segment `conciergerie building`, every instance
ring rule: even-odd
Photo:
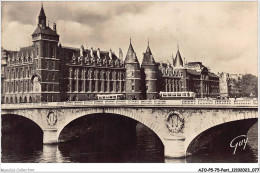
[[[28,47],[24,47],[17,51],[6,50],[2,48],[1,68],[2,90],[2,103],[22,103],[45,102],[74,101],[80,101],[97,99],[97,95],[116,94],[122,95],[124,99],[159,99],[159,92],[194,92],[197,97],[215,97],[219,96],[219,77],[210,71],[200,62],[192,62],[184,63],[179,50],[177,52],[172,64],[168,63],[156,62],[148,43],[147,49],[143,55],[141,66],[138,60],[131,41],[125,58],[120,50],[118,57],[110,48],[110,51],[103,51],[99,49],[86,49],[82,46],[78,48],[74,48],[63,46],[59,41],[59,37],[55,22],[52,28],[46,25],[46,16],[43,7],[41,7],[37,26],[35,30],[32,34],[32,45]]]

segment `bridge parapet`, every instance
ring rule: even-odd
[[[195,99],[197,100],[99,100],[85,101],[63,102],[53,102],[31,103],[9,104],[2,104],[2,109],[17,109],[26,108],[57,107],[92,107],[99,107],[114,106],[119,107],[117,106],[130,107],[134,106],[143,107],[195,107],[204,108],[202,107],[211,108],[257,108],[258,106],[258,101],[256,100],[199,100]]]
[[[160,139],[164,145],[166,157],[184,157],[189,146],[196,137],[209,129],[225,123],[233,122],[242,120],[246,122],[251,119],[257,119],[258,117],[257,100],[202,100],[196,99],[198,100],[97,100],[87,101],[65,102],[52,102],[34,103],[12,104],[3,104],[1,113],[3,116],[14,115],[19,115],[29,119],[36,123],[44,132],[43,144],[57,143],[59,135],[64,127],[71,122],[81,117],[96,114],[101,114],[105,116],[118,115],[132,119],[146,126],[154,132]]]

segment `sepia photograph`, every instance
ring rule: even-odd
[[[1,1],[1,163],[68,163],[63,165],[74,163],[169,163],[174,166],[183,163],[185,168],[191,163],[258,163],[258,13],[258,1],[199,1],[171,1],[167,2],[145,1],[113,1],[93,2],[87,1]],[[256,172],[258,168],[245,167],[247,171]],[[211,168],[214,173],[220,168]],[[8,168],[1,171],[7,172]]]

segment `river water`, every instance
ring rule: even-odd
[[[205,153],[191,156],[181,159],[164,159],[163,146],[159,140],[148,128],[144,128],[142,125],[138,124],[136,130],[136,144],[126,148],[122,147],[114,151],[103,151],[93,150],[93,145],[95,148],[95,141],[91,140],[89,143],[70,142],[57,145],[27,144],[23,144],[16,141],[9,144],[4,142],[10,142],[10,140],[5,139],[9,137],[2,137],[2,157],[1,155],[2,162],[9,163],[59,163],[63,162],[68,163],[120,163],[161,163],[165,162],[178,163],[200,163],[202,162],[209,163],[223,162],[221,163],[243,162],[243,163],[250,162],[258,162],[257,154],[258,152],[257,135],[257,123],[248,131],[248,137],[249,143],[244,151],[241,151],[235,155],[224,153],[220,151],[216,153]]]

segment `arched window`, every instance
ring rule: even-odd
[[[103,81],[104,77],[104,71],[102,69],[100,72],[100,77]]]
[[[75,70],[74,75],[74,79],[77,79],[77,70]]]
[[[24,103],[27,103],[27,97],[25,95],[24,99]]]
[[[23,97],[20,97],[19,102],[19,103],[23,103],[22,98]]]
[[[23,92],[24,92],[23,85],[23,81],[20,81],[20,91]]]
[[[10,101],[11,105],[13,102],[13,98],[11,96]]]
[[[17,68],[16,71],[15,75],[17,75],[14,77],[19,78],[19,70]]]
[[[32,97],[30,95],[29,99],[29,103],[32,103]]]
[[[54,91],[54,85],[52,83],[50,86],[50,91]]]
[[[78,70],[78,78],[81,79],[81,74],[82,76],[81,70]]]
[[[9,82],[7,82],[6,85],[6,92],[10,93],[8,92],[10,92],[10,88],[12,87],[9,86]]]
[[[6,98],[6,104],[10,103],[9,102],[9,98],[7,96]]]
[[[94,77],[93,72],[91,69],[89,72],[89,79],[93,79],[93,75]]]
[[[14,88],[16,88],[15,92],[19,92],[19,86],[17,81],[16,83],[16,87]]]
[[[52,80],[55,80],[55,73],[53,73],[52,76]]]
[[[14,86],[15,88],[14,83],[14,82],[12,82],[11,92],[14,92],[15,90]]]
[[[98,70],[96,70],[95,78],[98,79],[100,79],[100,74]]]
[[[82,82],[83,81],[79,80],[79,84],[78,91],[81,92],[82,90]]]
[[[17,70],[17,74],[19,80],[20,78],[20,70]]]
[[[110,80],[110,71],[107,71],[107,80]]]
[[[28,90],[28,85],[26,80],[24,86],[24,91],[27,92]]]

